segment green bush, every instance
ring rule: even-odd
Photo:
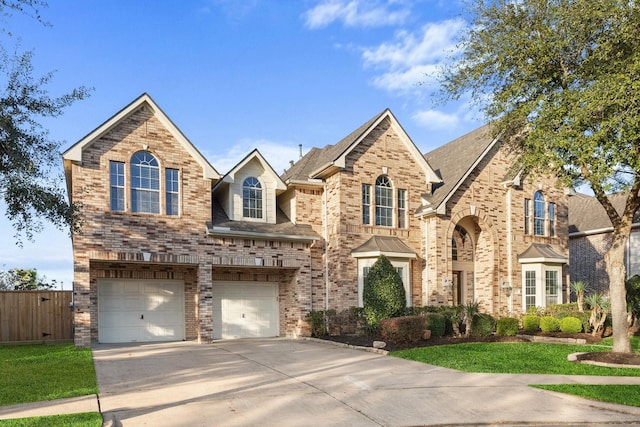
[[[516,318],[508,317],[504,317],[497,320],[496,331],[497,335],[502,336],[514,336],[518,333],[519,327],[519,320]]]
[[[327,335],[327,331],[326,327],[324,311],[320,310],[311,310],[307,315],[307,320],[310,326],[311,330],[311,336],[318,337]]]
[[[421,339],[426,328],[426,320],[424,316],[402,316],[404,317],[389,318],[381,320],[379,324],[381,336],[384,341],[396,343],[399,342],[416,342]]]
[[[544,332],[556,332],[560,330],[560,324],[559,320],[554,317],[550,316],[543,316],[540,320],[540,329]]]
[[[454,309],[448,308],[450,309],[440,311],[440,313],[445,319],[445,330],[444,335],[453,335],[454,331],[453,326],[453,322],[459,322],[459,319],[456,317],[458,312]]]
[[[575,317],[565,317],[560,320],[559,327],[562,332],[569,333],[578,333],[582,332],[583,328],[583,324],[581,320]]]
[[[493,332],[495,328],[496,323],[494,318],[487,314],[479,314],[474,316],[471,324],[471,335],[475,337],[483,337],[490,336]]]
[[[406,306],[406,296],[402,280],[397,271],[385,256],[381,255],[371,268],[365,280],[363,294],[364,309],[367,322],[371,325],[376,325],[383,319],[393,317],[398,317],[404,313]]]
[[[524,317],[523,322],[523,328],[526,333],[533,333],[537,332],[540,328],[540,320],[541,320],[539,316],[533,314],[529,314]]]
[[[430,329],[433,337],[440,337],[444,336],[446,329],[446,323],[445,318],[442,314],[438,313],[427,313],[423,316],[426,318],[426,322],[425,329]]]

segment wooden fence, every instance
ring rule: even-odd
[[[73,326],[72,291],[0,291],[0,342],[51,341],[73,340]]]

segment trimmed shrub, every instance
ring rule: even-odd
[[[396,343],[401,342],[416,342],[420,340],[424,334],[426,321],[425,316],[403,316],[405,317],[400,317],[384,319],[380,321],[379,326],[382,339],[385,341]]]
[[[377,325],[382,319],[401,316],[404,312],[406,307],[406,297],[404,287],[400,276],[387,257],[381,255],[371,268],[365,280],[363,292],[363,296],[364,310],[367,321],[370,325]]]
[[[446,323],[445,318],[442,314],[438,313],[426,313],[424,316],[426,319],[425,329],[428,329],[432,331],[432,337],[440,337],[444,336],[446,329]]]
[[[459,319],[457,317],[457,311],[454,309],[446,309],[448,310],[443,310],[439,313],[445,318],[445,330],[444,335],[453,335],[454,331],[453,322],[459,322]]]
[[[531,314],[529,314],[524,317],[523,322],[523,328],[525,332],[529,333],[533,333],[537,332],[540,328],[540,320],[541,320],[539,316]]]
[[[496,331],[497,335],[502,336],[514,336],[518,333],[519,327],[519,321],[517,318],[507,317],[499,318],[496,325]]]
[[[544,332],[556,332],[560,330],[560,324],[559,320],[554,317],[550,316],[543,316],[540,320],[540,329]]]
[[[496,324],[495,319],[491,316],[487,314],[479,314],[473,317],[471,325],[471,335],[475,337],[483,337],[490,336],[493,332]]]
[[[566,317],[560,320],[559,327],[562,332],[569,333],[578,333],[582,332],[583,324],[581,320],[575,317]]]

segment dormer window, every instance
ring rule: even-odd
[[[256,177],[249,177],[244,180],[243,185],[243,217],[248,218],[263,218],[262,197],[263,197],[261,184]]]
[[[160,213],[160,205],[159,201],[160,195],[160,171],[158,162],[155,157],[148,152],[138,152],[132,156],[131,163],[131,208],[132,212],[154,213]]]

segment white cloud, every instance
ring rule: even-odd
[[[425,111],[420,111],[413,115],[412,118],[416,123],[422,127],[432,130],[438,130],[449,129],[457,126],[460,121],[458,114],[450,114],[435,110],[423,110]]]
[[[314,7],[304,13],[305,26],[310,29],[316,29],[323,28],[337,21],[341,21],[345,27],[375,27],[395,25],[399,25],[405,22],[410,13],[409,7],[402,2],[390,0],[381,2],[370,0],[322,0]]]
[[[457,34],[464,28],[465,24],[463,20],[448,20],[440,22],[425,24],[417,34],[404,30],[397,32],[393,41],[382,44],[376,47],[363,49],[362,55],[365,65],[382,70],[382,74],[373,79],[373,84],[377,87],[391,91],[414,91],[419,84],[433,86],[439,69],[446,57],[455,51]]]
[[[223,152],[219,151],[213,152],[204,149],[203,154],[207,157],[214,167],[220,174],[224,175],[235,166],[254,149],[258,149],[267,162],[271,165],[277,174],[281,175],[284,171],[290,167],[290,160],[297,161],[299,157],[299,148],[298,143],[285,143],[272,141],[264,139],[247,139],[242,140]]]

